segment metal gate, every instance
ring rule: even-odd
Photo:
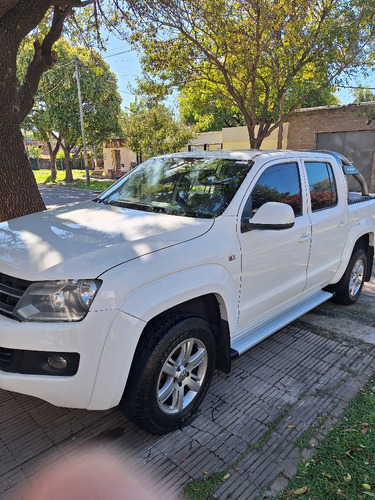
[[[375,131],[358,131],[356,132],[344,132],[318,133],[316,141],[316,149],[321,149],[330,150],[341,153],[345,156],[356,166],[363,176],[370,187],[372,167],[374,158],[375,140]],[[349,183],[349,189],[358,191],[358,184],[350,178]]]

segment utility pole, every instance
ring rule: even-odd
[[[90,178],[88,164],[87,148],[86,144],[83,112],[80,82],[79,63],[79,59],[75,54],[74,58],[75,66],[75,71],[77,83],[78,96],[80,116],[81,128],[82,139],[84,158],[84,163],[86,175],[86,180],[87,184],[90,184]]]
[[[277,149],[282,149],[283,145],[283,129],[284,125],[283,116],[284,106],[285,96],[285,92],[283,92],[283,93],[280,100],[280,118],[279,116],[280,121],[278,129],[278,136]]]

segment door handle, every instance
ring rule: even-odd
[[[339,228],[344,227],[347,225],[347,221],[345,220],[341,221],[337,224],[338,229]]]
[[[298,240],[299,243],[302,243],[310,240],[310,235],[308,232],[307,234],[301,235],[299,239]]]

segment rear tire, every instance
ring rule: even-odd
[[[211,382],[215,367],[216,351],[213,335],[209,325],[204,319],[180,313],[161,318],[161,320],[149,326],[141,343],[137,349],[128,382],[120,406],[124,413],[142,428],[151,433],[160,434],[180,428],[188,422],[197,410],[207,391]]]
[[[358,299],[362,290],[367,270],[367,255],[363,249],[358,249],[353,253],[346,270],[340,281],[334,286],[333,290],[335,293],[333,300],[338,303],[348,305],[355,303]]]

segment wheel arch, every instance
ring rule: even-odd
[[[229,272],[222,266],[209,264],[177,273],[155,281],[136,290],[125,300],[120,309],[125,313],[141,319],[146,325],[138,342],[142,341],[142,336],[148,333],[150,323],[158,320],[161,316],[170,314],[176,311],[201,317],[207,320],[212,327],[217,347],[217,367],[227,373],[230,369],[230,333],[235,327],[238,311],[238,287]]]
[[[373,263],[374,257],[374,232],[368,232],[348,239],[343,252],[343,257],[340,265],[331,283],[327,289],[332,285],[336,284],[342,277],[344,273],[353,254],[360,248],[364,250],[367,256],[367,263],[368,263],[365,281],[369,281],[371,277]]]
[[[230,331],[229,327],[226,307],[221,296],[214,293],[210,293],[196,297],[175,305],[161,312],[148,321],[138,341],[138,346],[140,346],[146,336],[151,334],[153,324],[159,323],[165,317],[175,314],[197,316],[206,320],[212,328],[216,347],[216,368],[228,374],[231,368],[230,345]]]
[[[356,242],[352,251],[352,255],[360,248],[364,250],[367,256],[367,268],[365,277],[365,281],[369,281],[371,278],[373,264],[374,254],[374,233],[366,233],[359,238]]]

